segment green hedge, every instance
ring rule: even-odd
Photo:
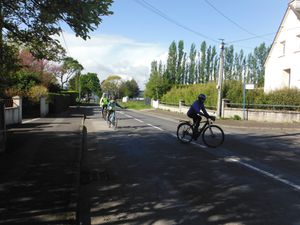
[[[214,106],[217,104],[217,94],[216,83],[208,83],[206,84],[185,85],[174,87],[169,91],[169,92],[162,96],[162,97],[161,101],[166,103],[173,104],[178,104],[180,100],[184,101],[186,105],[190,105],[196,100],[198,95],[202,93],[206,94],[207,98],[206,103],[207,107]]]
[[[161,98],[161,102],[172,104],[178,104],[180,100],[184,101],[186,105],[191,105],[195,100],[200,93],[206,94],[207,98],[205,106],[215,108],[217,104],[217,94],[216,83],[212,82],[205,84],[183,85],[174,87]],[[261,88],[257,88],[253,90],[247,90],[246,94],[247,98],[246,97],[247,104],[257,104],[280,105],[300,105],[300,89],[284,89],[273,91],[269,93],[264,93],[264,90]],[[242,82],[238,81],[225,81],[223,84],[223,90],[222,94],[223,98],[229,99],[231,103],[243,103],[243,86]]]
[[[63,111],[67,110],[70,105],[74,105],[73,103],[75,102],[74,98],[75,97],[69,94],[62,94],[54,93],[50,93],[48,94],[49,108],[49,112],[53,114],[59,113]]]

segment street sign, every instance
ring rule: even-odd
[[[254,84],[245,84],[245,89],[250,90],[254,89]]]

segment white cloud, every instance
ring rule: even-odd
[[[165,60],[167,48],[154,43],[143,43],[120,36],[104,35],[93,36],[90,40],[85,41],[77,37],[73,34],[68,33],[64,33],[65,42],[61,39],[61,43],[68,51],[68,55],[79,61],[85,69],[83,72],[94,72],[98,74],[100,81],[102,81],[110,75],[118,75],[125,79],[135,79],[139,85],[140,89],[144,89],[145,84],[149,78],[151,62],[154,60]]]

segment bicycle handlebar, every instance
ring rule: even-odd
[[[208,120],[210,120],[215,121],[216,119],[216,117],[214,116],[210,116],[208,117],[201,113],[196,114],[199,116],[203,116]]]

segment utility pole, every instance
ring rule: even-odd
[[[218,94],[217,111],[217,116],[220,117],[222,116],[222,82],[223,78],[224,64],[224,39],[221,39],[221,43],[220,48],[221,49],[220,56],[219,73],[217,88],[218,90]]]

